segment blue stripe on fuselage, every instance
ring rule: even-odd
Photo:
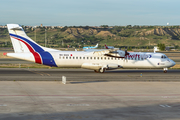
[[[18,35],[12,34],[10,32],[10,35],[18,38],[25,41],[27,43],[31,46],[32,46],[33,49],[37,52],[43,52],[44,50],[39,46],[33,42],[25,38]]]
[[[31,46],[32,46],[32,48],[36,51],[34,52],[38,52],[40,55],[42,59],[44,65],[53,66],[57,67],[56,63],[55,63],[54,59],[50,53],[46,51],[43,51],[45,50],[40,47],[40,46],[33,42],[25,38],[18,35],[12,34],[10,32],[10,36],[13,36],[22,40],[23,40]]]
[[[52,56],[49,52],[45,51],[43,52],[39,52],[40,56],[41,55],[43,62],[44,65],[52,66],[57,67],[57,66]]]

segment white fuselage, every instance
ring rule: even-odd
[[[167,68],[175,65],[175,62],[168,58],[160,58],[165,55],[161,53],[149,53],[133,52],[125,58],[119,58],[97,55],[93,55],[93,53],[92,52],[76,51],[62,51],[60,52],[50,52],[52,55],[58,67],[81,67],[83,63],[100,64],[117,64],[123,67],[124,68],[164,68],[168,67]]]

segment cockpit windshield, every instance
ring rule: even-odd
[[[162,55],[161,58],[164,59],[168,57],[166,55]]]

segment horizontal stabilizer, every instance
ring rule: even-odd
[[[9,29],[11,30],[22,30],[22,28],[18,27],[14,28]]]

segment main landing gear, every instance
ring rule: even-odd
[[[94,70],[94,72],[99,73],[104,73],[105,72],[105,68],[101,68],[98,70]]]
[[[163,71],[164,69],[164,73],[167,73],[168,68],[164,68]]]
[[[99,71],[100,73],[104,73],[105,72],[105,68],[100,68]]]

